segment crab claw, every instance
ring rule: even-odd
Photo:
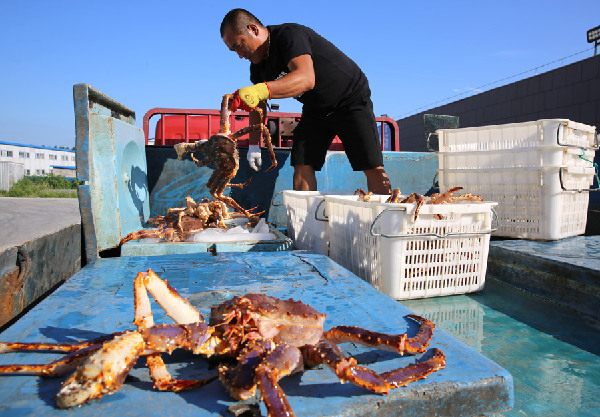
[[[120,389],[127,375],[144,349],[144,341],[139,332],[127,332],[104,344],[97,352],[89,357],[63,384],[56,398],[58,408],[67,408],[80,405],[90,400],[101,397],[106,394],[111,394]]]
[[[302,352],[306,366],[315,366],[323,363],[332,369],[339,378],[342,383],[349,382],[367,389],[373,392],[383,394],[387,394],[391,387],[382,377],[373,371],[358,364],[356,358],[347,358],[336,344],[324,338],[316,344],[304,346]]]
[[[442,350],[435,348],[433,348],[431,352],[432,354],[430,358],[416,363],[403,368],[398,369],[381,374],[381,377],[393,388],[405,386],[409,383],[417,380],[425,378],[430,374],[443,368],[446,366],[446,361],[445,356]]]
[[[177,154],[177,159],[179,160],[183,159],[183,156],[190,151],[188,151],[188,146],[189,144],[185,142],[183,142],[175,145],[174,147]]]
[[[202,151],[203,146],[208,140],[199,140],[193,143],[183,142],[173,145],[177,155],[177,160],[182,160],[184,156],[188,153],[193,153],[199,150]],[[195,157],[194,159],[192,154],[192,159],[196,162]]]

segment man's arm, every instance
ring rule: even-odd
[[[312,58],[308,53],[294,58],[288,64],[288,68],[291,72],[277,80],[273,81],[258,83],[251,86],[241,88],[233,94],[233,101],[231,105],[231,110],[234,111],[239,108],[249,111],[259,105],[262,100],[295,97],[314,88],[315,82],[315,76]]]
[[[314,88],[315,80],[315,76],[312,58],[308,53],[294,58],[288,64],[288,68],[291,72],[276,81],[268,82],[268,90],[271,99],[294,97]],[[249,136],[249,148],[247,158],[251,167],[257,171],[260,167],[261,163],[260,150],[257,146],[260,140],[261,132],[252,132]],[[265,120],[260,120],[260,113],[256,111],[250,111],[249,116],[249,124],[254,125],[260,123],[264,123]],[[260,97],[258,106],[263,110],[263,114],[266,119],[266,101]],[[247,88],[243,96],[253,92],[252,88]],[[251,97],[255,103],[257,97]],[[243,88],[238,91],[242,93]]]
[[[314,88],[315,82],[315,76],[312,58],[308,53],[294,58],[288,64],[288,68],[291,72],[277,80],[268,82],[269,87],[272,99],[294,97]]]
[[[290,69],[290,73],[279,79],[274,81],[269,81],[268,84],[272,99],[294,97],[305,92],[310,90],[314,87],[315,79],[314,69],[311,55],[305,54],[292,59],[288,64],[288,68]],[[257,145],[261,136],[260,132],[252,132],[249,137],[249,145]],[[259,118],[259,113],[251,110],[249,118],[250,126],[261,122]],[[259,105],[263,110],[263,114],[266,118],[266,103],[262,100]]]

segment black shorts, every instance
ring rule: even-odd
[[[311,165],[319,172],[324,164],[327,151],[336,135],[339,137],[352,167],[353,171],[362,171],[375,168],[383,165],[382,152],[369,89],[356,102],[327,114],[320,113],[305,109],[300,120],[293,133],[293,141],[291,157],[291,165]]]

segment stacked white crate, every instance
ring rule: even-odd
[[[374,195],[369,202],[359,201],[357,196],[329,196],[325,195],[329,224],[329,257],[374,286],[380,291],[398,300],[459,294],[482,290],[484,286],[493,214],[494,202],[457,202],[450,204],[423,205],[415,219],[416,203],[386,203],[387,196]]]
[[[563,119],[544,119],[530,122],[457,129],[442,129],[437,131],[439,138],[439,183],[441,192],[456,186],[462,186],[464,192],[480,195],[483,199],[498,202],[498,229],[493,235],[519,238],[543,240],[554,240],[581,234],[585,232],[590,187],[593,183],[595,174],[593,159],[598,146],[595,127]]]

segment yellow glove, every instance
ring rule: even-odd
[[[270,92],[269,88],[267,84],[263,82],[247,87],[240,88],[234,95],[234,101],[237,94],[248,108],[252,109],[259,105],[259,101],[270,99]]]

